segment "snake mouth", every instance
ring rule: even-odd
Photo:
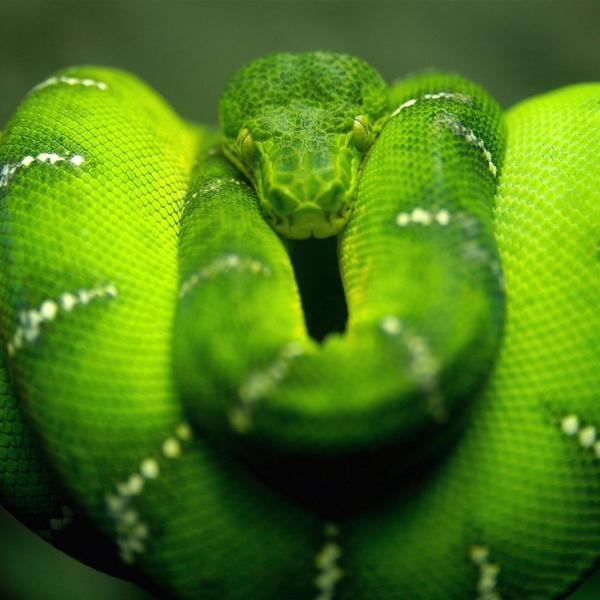
[[[328,211],[315,204],[311,203],[303,206],[284,216],[278,213],[270,207],[266,207],[267,215],[274,229],[286,238],[295,239],[307,239],[312,237],[320,239],[326,238],[336,235],[343,228],[347,221],[350,208],[346,204],[337,211]]]
[[[285,237],[290,239],[325,238],[336,235],[344,226],[348,220],[353,203],[355,188],[347,190],[340,182],[336,182],[320,193],[304,193],[297,195],[291,190],[284,186],[270,186],[266,182],[259,179],[257,189],[259,198],[265,212],[275,230]]]

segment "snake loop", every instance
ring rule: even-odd
[[[221,131],[186,123],[148,86],[130,74],[98,66],[62,70],[34,87],[1,132],[0,155],[0,501],[21,520],[62,549],[103,570],[134,580],[162,598],[415,598],[548,598],[563,595],[597,562],[600,536],[599,274],[600,198],[596,183],[600,150],[600,85],[581,83],[523,102],[504,116],[495,101],[477,85],[456,75],[428,71],[389,85],[364,61],[336,53],[275,54],[250,63],[231,79],[221,99]],[[305,240],[336,235],[339,286],[319,281],[334,264],[330,240]],[[324,334],[315,336],[313,323],[320,320]]]

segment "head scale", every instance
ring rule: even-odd
[[[254,184],[266,216],[279,233],[289,238],[326,237],[336,234],[347,221],[354,201],[360,165],[385,115],[388,88],[381,76],[362,60],[348,55],[326,52],[311,52],[300,54],[274,54],[255,60],[237,72],[225,89],[220,100],[220,121],[225,136],[224,152],[246,175]]]

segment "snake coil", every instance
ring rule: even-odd
[[[238,71],[222,94],[220,131],[184,122],[152,89],[130,74],[104,67],[74,67],[60,71],[34,88],[2,130],[0,148],[0,501],[9,511],[60,548],[99,569],[136,581],[162,598],[448,599],[551,598],[566,594],[598,562],[600,535],[600,193],[597,183],[600,152],[600,84],[577,84],[522,102],[505,115],[484,89],[459,76],[435,72],[420,73],[389,86],[364,61],[346,55],[313,52],[264,56]]]

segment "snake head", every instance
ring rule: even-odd
[[[254,185],[265,214],[276,231],[288,238],[328,237],[337,233],[346,224],[352,209],[361,165],[385,117],[387,87],[380,75],[362,60],[343,54],[311,52],[302,54],[273,54],[255,61],[241,69],[226,86],[220,101],[220,117],[224,138],[224,152]]]

